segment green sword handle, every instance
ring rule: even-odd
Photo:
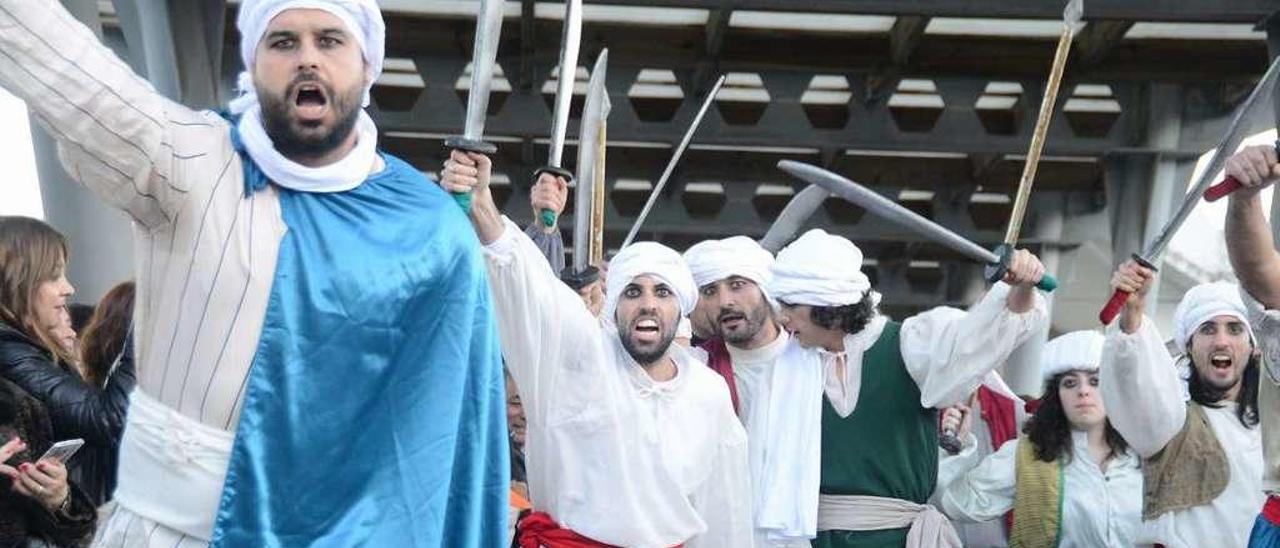
[[[990,264],[985,267],[984,272],[985,277],[990,283],[994,283],[1003,279],[1008,270],[1014,250],[1012,247],[1006,244],[1002,244],[993,251],[1000,259],[998,263]],[[1058,286],[1058,282],[1054,276],[1046,272],[1035,286],[1046,292],[1053,292]]]
[[[568,184],[574,180],[572,172],[556,166],[544,166],[535,170],[534,175],[535,183],[542,173],[547,173],[553,176],[563,178]],[[545,208],[540,211],[539,217],[544,227],[550,227],[554,226],[557,220],[557,215],[554,211]]]
[[[458,150],[483,154],[489,157],[498,151],[496,145],[484,141],[458,136],[454,136],[446,139],[444,145],[447,149]],[[464,213],[469,214],[471,209],[472,199],[472,194],[469,192],[449,192],[452,196]]]

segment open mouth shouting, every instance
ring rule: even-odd
[[[328,92],[323,86],[315,82],[304,82],[295,86],[292,96],[292,101],[299,119],[304,123],[317,123],[322,120],[328,111],[330,101]]]
[[[655,344],[661,341],[661,328],[657,319],[650,317],[643,317],[633,321],[632,330],[633,340],[641,344]]]
[[[1230,355],[1224,352],[1216,352],[1210,355],[1209,360],[1215,374],[1224,375],[1230,374],[1233,370],[1234,360]]]

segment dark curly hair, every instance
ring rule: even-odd
[[[1258,405],[1259,376],[1260,370],[1259,358],[1258,354],[1252,354],[1242,375],[1241,381],[1241,388],[1237,399],[1238,405],[1236,411],[1237,418],[1244,427],[1252,427],[1259,424]],[[1223,405],[1219,402],[1224,399],[1226,391],[1217,389],[1204,382],[1194,364],[1189,362],[1188,390],[1191,400],[1204,407],[1219,408]]]
[[[1055,375],[1046,381],[1040,406],[1024,426],[1023,431],[1033,446],[1037,460],[1053,462],[1060,458],[1072,459],[1073,444],[1070,424],[1064,410],[1059,394],[1059,386],[1064,378],[1072,372],[1069,371]],[[1105,439],[1114,457],[1128,450],[1128,444],[1107,418],[1105,429]]]
[[[864,329],[877,312],[872,294],[869,290],[858,303],[849,305],[829,307],[812,306],[810,312],[810,320],[815,324],[825,329],[839,329],[848,334],[857,333]]]

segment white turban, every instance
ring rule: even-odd
[[[375,0],[245,0],[240,6],[237,21],[237,27],[241,35],[240,49],[244,70],[239,76],[238,83],[241,95],[229,103],[232,114],[242,114],[258,102],[252,77],[256,49],[271,21],[283,11],[293,9],[314,9],[329,12],[343,21],[361,48],[366,67],[366,78],[369,83],[365,90],[362,106],[369,106],[369,90],[382,71],[385,54],[385,25],[379,8]]]
[[[860,302],[871,289],[870,281],[861,271],[863,254],[849,239],[829,234],[821,229],[812,229],[779,252],[771,268],[772,279],[768,285],[768,293],[776,300],[791,304],[815,306],[845,306]],[[873,304],[878,301],[878,294],[872,292]]]
[[[1041,356],[1042,372],[1043,378],[1047,380],[1058,374],[1074,370],[1095,371],[1099,369],[1105,337],[1096,331],[1073,331],[1057,337],[1045,344]]]
[[[615,322],[616,311],[619,299],[623,291],[636,277],[647,275],[656,278],[673,290],[680,306],[680,317],[687,316],[693,309],[696,302],[697,288],[687,266],[679,253],[664,245],[653,242],[638,242],[625,247],[609,262],[608,274],[606,278],[606,299],[603,312],[604,317],[611,323]]]
[[[1195,286],[1187,292],[1179,303],[1174,314],[1175,341],[1179,351],[1185,351],[1188,343],[1200,325],[1218,316],[1232,316],[1244,323],[1252,339],[1253,335],[1245,306],[1240,296],[1238,286],[1227,282],[1212,282]]]
[[[733,276],[739,276],[755,282],[764,292],[771,278],[770,268],[774,260],[772,255],[754,240],[744,236],[735,236],[728,239],[703,241],[691,247],[683,255],[696,284],[699,288]]]

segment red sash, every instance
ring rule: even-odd
[[[517,543],[520,548],[618,548],[613,546],[595,541],[568,529],[563,528],[544,512],[531,512],[517,523]],[[681,544],[672,548],[681,548]]]
[[[701,347],[708,353],[708,367],[724,378],[728,386],[732,404],[736,413],[740,411],[738,395],[733,370],[731,357],[723,340],[719,338],[713,338],[703,343]]]

